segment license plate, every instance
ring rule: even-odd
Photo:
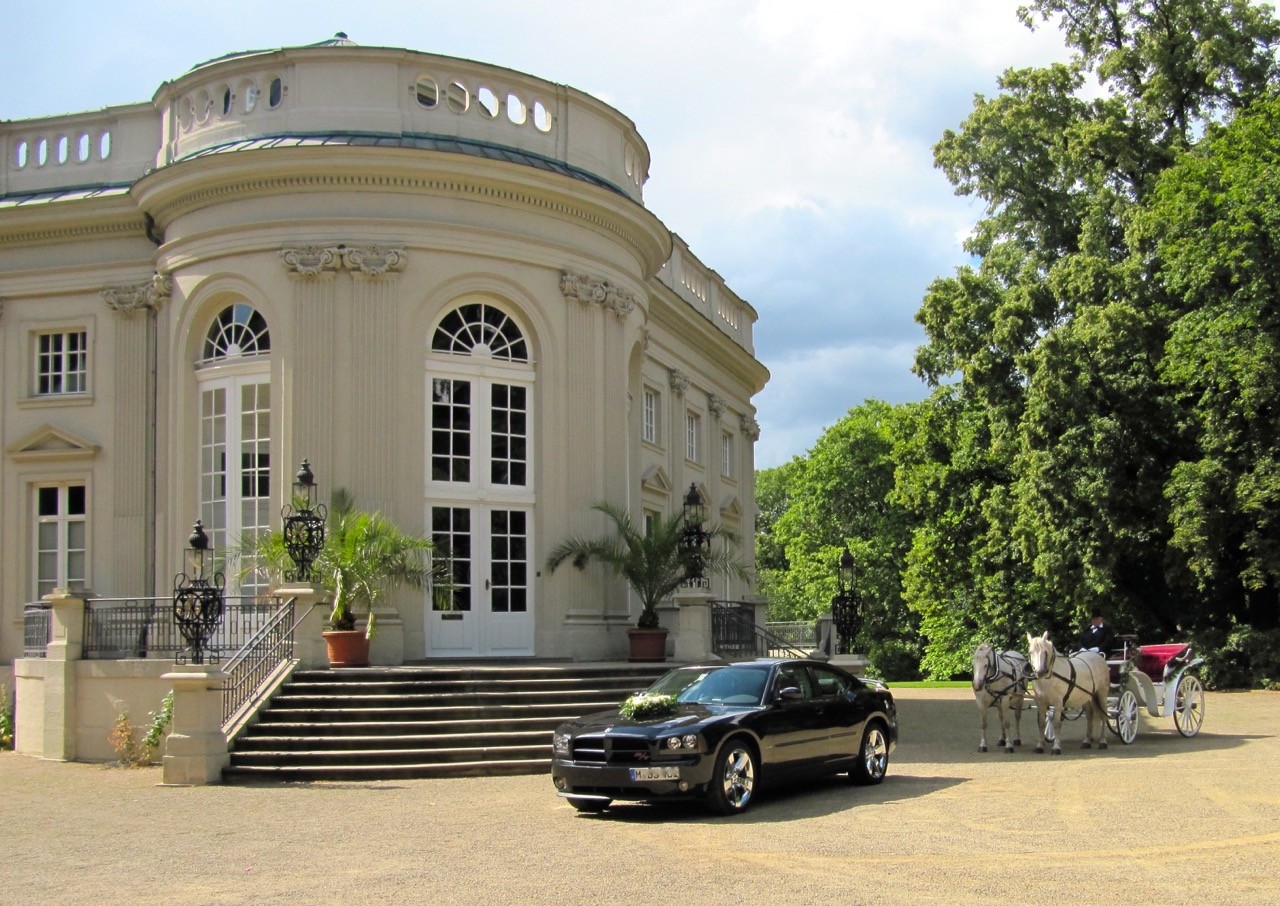
[[[644,767],[630,769],[630,780],[635,781],[649,781],[680,780],[680,769],[676,767]]]

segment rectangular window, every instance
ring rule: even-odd
[[[36,524],[35,528],[36,582],[37,597],[42,597],[58,587],[81,590],[86,587],[87,551],[86,493],[84,484],[68,484],[36,487]]]
[[[38,334],[36,344],[36,395],[78,394],[87,392],[87,332],[81,330]]]
[[[471,382],[463,380],[433,379],[432,384],[431,425],[431,480],[436,481],[465,483],[471,481]]]
[[[733,435],[728,432],[722,432],[721,457],[721,475],[725,477],[732,477],[734,473],[733,470]]]
[[[700,462],[700,449],[699,440],[701,428],[701,420],[698,414],[690,412],[686,416],[686,458],[692,462]]]
[[[642,435],[642,439],[647,442],[656,444],[658,440],[658,393],[646,387],[643,394]]]

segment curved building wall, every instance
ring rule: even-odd
[[[753,311],[642,206],[648,151],[628,119],[588,95],[498,67],[400,50],[335,45],[239,55],[202,65],[158,90],[151,107],[0,125],[0,326],[5,395],[2,418],[0,659],[20,654],[21,603],[35,599],[45,572],[66,580],[68,553],[46,538],[83,531],[84,576],[69,576],[102,597],[165,592],[193,518],[200,517],[222,543],[276,526],[298,462],[309,458],[325,492],[344,486],[359,502],[449,546],[458,565],[457,611],[439,611],[420,593],[398,592],[382,617],[374,655],[382,662],[457,656],[621,657],[636,610],[624,586],[598,568],[544,572],[545,552],[564,536],[604,530],[593,503],[625,502],[637,517],[676,512],[689,484],[701,488],[715,518],[735,529],[751,562],[754,418],[750,400],[768,376],[750,352]],[[41,344],[84,344],[84,385],[36,386],[51,360]],[[85,498],[85,513],[40,515],[51,499]],[[737,598],[749,590],[718,576],[714,591]],[[266,591],[265,578],[241,577],[245,592]],[[144,134],[154,140],[147,165],[138,167]],[[63,134],[71,157],[57,160]]]

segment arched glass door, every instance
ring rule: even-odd
[[[200,397],[200,516],[215,552],[222,555],[245,539],[268,533],[271,510],[270,464],[271,402],[269,369],[270,337],[265,319],[249,305],[237,302],[221,311],[208,330],[197,372]],[[266,573],[254,572],[238,580],[239,594],[259,594],[267,592]]]
[[[438,551],[451,559],[455,591],[449,608],[433,602],[427,611],[427,652],[428,656],[533,655],[533,573],[532,397],[534,376],[527,341],[518,325],[503,310],[487,303],[468,303],[455,308],[444,317],[433,334],[427,368],[427,521]]]

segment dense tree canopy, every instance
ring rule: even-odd
[[[1276,53],[1280,30],[1271,7],[1242,0],[1035,0],[1019,12],[1029,26],[1057,25],[1074,54],[1068,63],[1004,72],[995,97],[977,96],[969,118],[938,141],[934,160],[960,193],[982,200],[986,210],[966,243],[973,262],[931,284],[916,317],[927,333],[914,368],[934,391],[920,404],[874,411],[888,432],[866,432],[861,408],[828,433],[810,455],[770,485],[773,585],[785,600],[820,601],[807,557],[829,557],[841,538],[886,532],[862,553],[891,559],[902,601],[919,617],[926,672],[941,676],[962,670],[976,641],[1017,644],[1026,630],[1073,637],[1087,609],[1100,605],[1116,625],[1152,637],[1223,637],[1245,625],[1265,632],[1277,627],[1280,580],[1280,123]],[[891,475],[883,524],[874,518],[866,478]],[[858,509],[816,508],[805,502],[810,492]]]

